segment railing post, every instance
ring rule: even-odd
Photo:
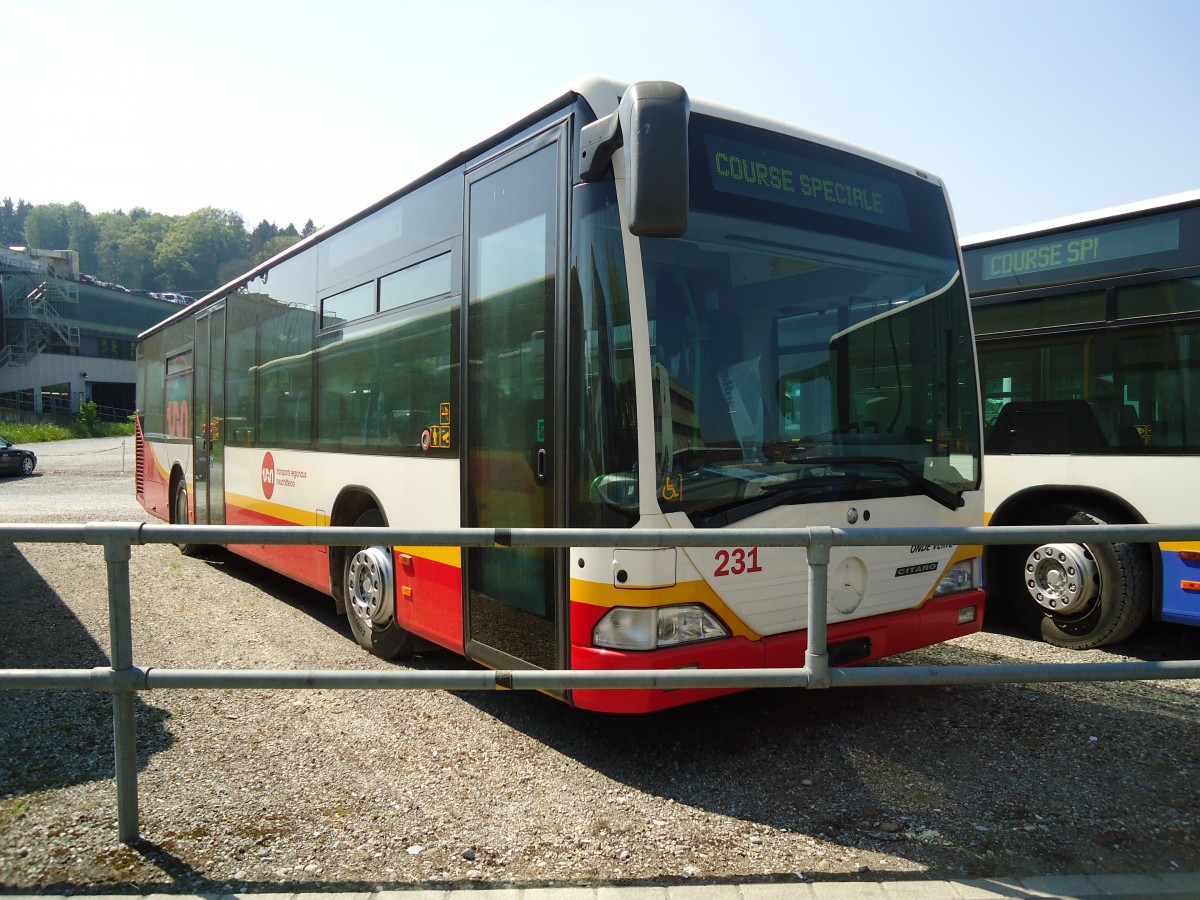
[[[109,535],[104,538],[104,553],[107,567],[110,627],[111,687],[114,718],[114,747],[117,802],[118,835],[120,842],[128,844],[139,838],[135,690],[126,677],[133,666],[130,579],[129,565],[131,553],[129,538],[118,535]]]
[[[828,568],[833,537],[832,529],[824,526],[815,526],[808,529],[810,538],[807,550],[808,580],[808,603],[807,644],[805,656],[805,666],[809,674],[808,688],[827,688],[831,685],[827,644]]]

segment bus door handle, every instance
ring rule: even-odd
[[[536,461],[536,477],[539,482],[544,483],[546,478],[546,472],[547,454],[546,449],[542,448],[537,450]]]

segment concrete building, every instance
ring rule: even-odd
[[[83,400],[96,402],[105,420],[122,420],[135,409],[135,336],[180,309],[177,303],[146,294],[94,283],[80,272],[77,252],[0,247],[0,416],[9,418],[77,413]]]

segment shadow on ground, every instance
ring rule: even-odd
[[[0,733],[4,746],[0,758],[0,796],[12,798],[47,789],[114,778],[112,700],[108,692],[83,690],[0,691]],[[87,669],[110,666],[109,657],[58,594],[42,578],[16,546],[0,542],[0,669]],[[169,714],[145,703],[140,697],[135,697],[140,768],[144,767],[151,755],[169,748],[174,741],[166,725]]]

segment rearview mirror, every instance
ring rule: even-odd
[[[618,147],[625,146],[628,169],[626,178],[628,227],[637,236],[679,237],[687,230],[689,199],[688,126],[690,106],[686,91],[679,85],[669,82],[640,82],[628,88],[615,113],[583,128],[580,163],[581,177],[587,181],[599,179]]]

